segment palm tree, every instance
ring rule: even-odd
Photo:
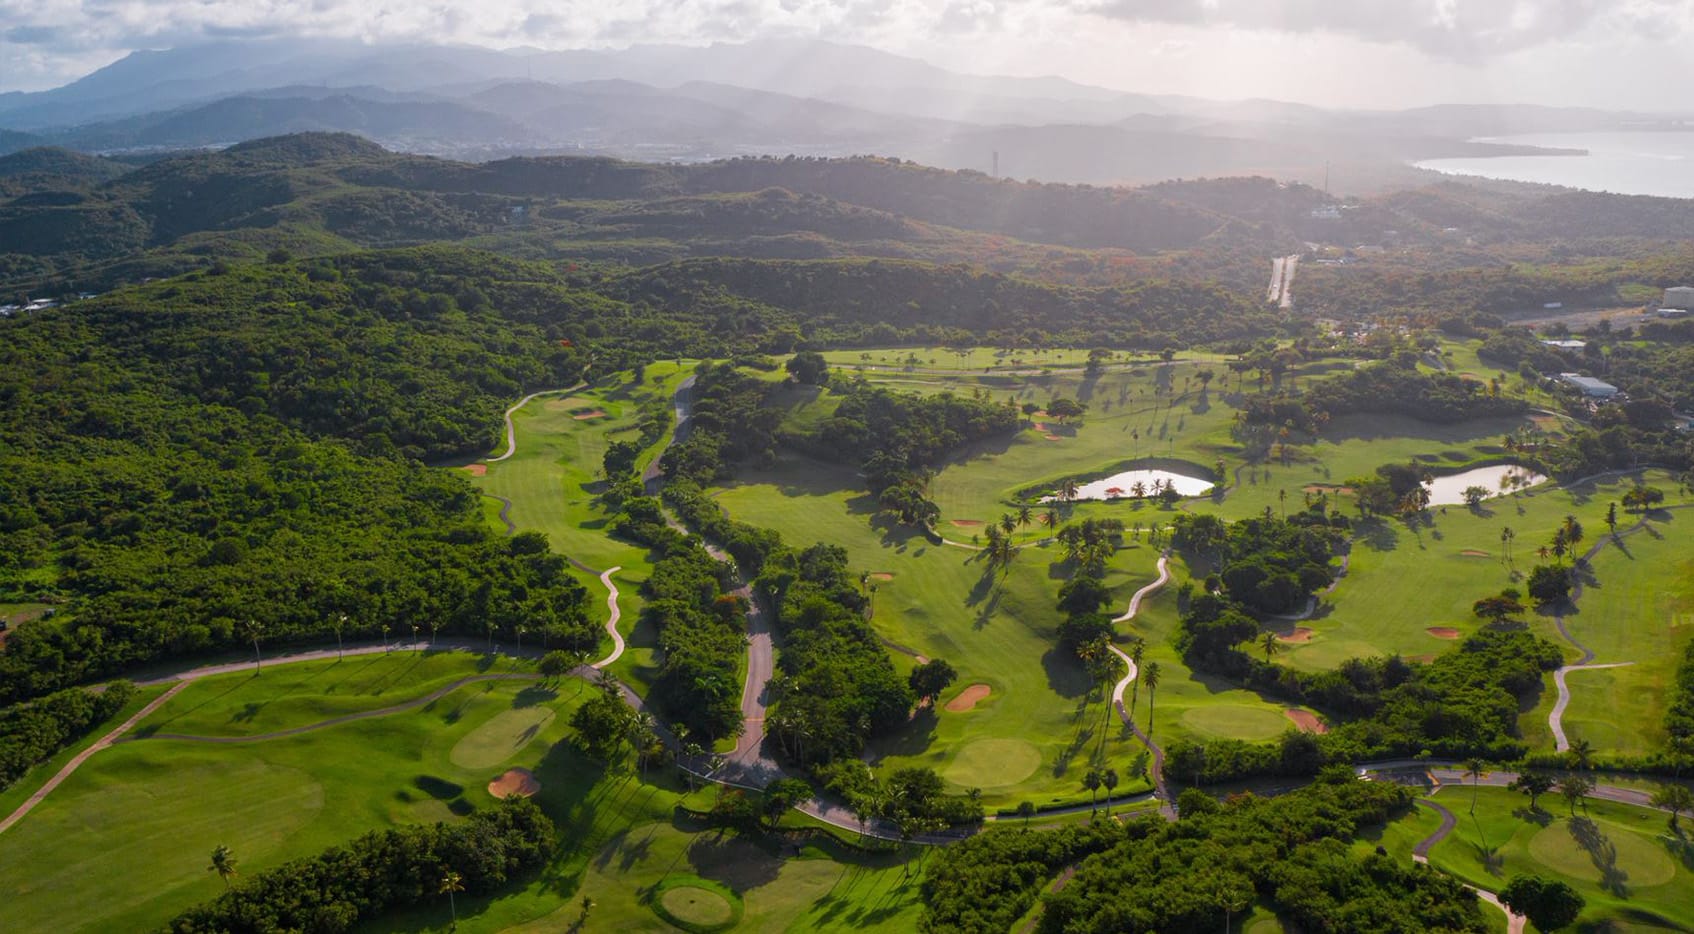
[[[443,876],[439,885],[438,894],[448,894],[450,902],[450,908],[454,925],[456,926],[456,904],[455,893],[464,891],[463,878],[461,874],[449,869]]]
[[[1139,639],[1131,649],[1130,655],[1139,673],[1141,669],[1142,660],[1145,650],[1145,642]],[[1133,718],[1138,701],[1138,695],[1141,678],[1137,677],[1131,684],[1132,690],[1132,697],[1131,718]]]
[[[1016,520],[1019,527],[1026,528],[1032,524],[1033,516],[1031,508],[1027,505],[1020,506],[1016,515]]]
[[[493,653],[493,641],[497,626],[497,621],[490,619],[484,622],[488,633],[488,652]]]
[[[430,622],[431,637],[430,644],[432,648],[434,647],[441,624],[439,620]]]
[[[1101,771],[1101,776],[1102,782],[1106,790],[1106,806],[1107,814],[1110,815],[1112,793],[1119,783],[1119,777],[1115,769],[1108,768]]]
[[[1002,515],[1000,522],[1000,526],[1006,535],[1010,535],[1017,529],[1017,519],[1010,512]]]
[[[332,622],[332,626],[337,638],[338,661],[343,658],[342,651],[342,632],[347,623],[348,619],[347,614],[341,613],[336,616]]]
[[[1585,771],[1591,769],[1593,753],[1592,745],[1587,739],[1579,739],[1571,743],[1568,751],[1569,757],[1574,768]]]
[[[1474,757],[1467,759],[1464,765],[1466,775],[1471,778],[1473,785],[1473,798],[1470,813],[1474,817],[1480,780],[1486,769],[1486,764],[1479,758]]]
[[[260,650],[260,636],[263,630],[262,625],[251,619],[247,622],[245,629],[253,644],[255,651],[255,657],[256,673],[262,670],[262,660]]]
[[[227,888],[231,886],[230,878],[239,875],[237,868],[237,861],[230,846],[220,844],[214,849],[208,870],[216,873],[225,883]]]
[[[419,634],[420,628],[419,624],[412,623],[411,628],[413,635],[414,649],[416,653],[421,653],[421,644],[419,640]]]
[[[1043,513],[1042,518],[1043,523],[1051,530],[1057,529],[1060,519],[1059,515],[1056,509],[1050,508]]]
[[[517,654],[521,655],[521,643],[522,637],[527,630],[526,626],[520,624],[515,627],[516,643],[515,642]]]
[[[1279,651],[1279,644],[1275,633],[1267,631],[1263,633],[1260,639],[1260,645],[1265,654],[1267,663],[1271,661],[1273,656]]]
[[[1090,769],[1086,774],[1083,781],[1084,786],[1091,792],[1091,810],[1097,809],[1097,793],[1103,782],[1102,776],[1098,770]]]
[[[1150,738],[1154,730],[1154,701],[1156,688],[1159,682],[1160,670],[1159,664],[1155,661],[1147,664],[1142,676],[1149,688],[1149,713],[1148,734]]]
[[[1069,502],[1074,501],[1078,494],[1079,487],[1077,483],[1074,479],[1067,478],[1060,484],[1059,493],[1059,497],[1062,501]]]

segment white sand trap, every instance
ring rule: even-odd
[[[1213,488],[1213,482],[1164,470],[1152,469],[1139,469],[1124,472],[1079,486],[1076,498],[1080,500],[1103,500],[1132,496],[1136,484],[1141,482],[1146,496],[1156,496],[1155,481],[1161,490],[1167,485],[1172,485],[1181,496],[1190,497],[1203,495]],[[1046,496],[1040,501],[1047,502],[1055,501],[1057,496]]]

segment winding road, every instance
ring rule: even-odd
[[[1133,658],[1108,640],[1106,647],[1126,665],[1127,673],[1113,688],[1112,703],[1121,720],[1148,749],[1153,760],[1150,772],[1154,783],[1156,797],[1161,801],[1160,812],[1168,820],[1175,820],[1177,815],[1163,775],[1164,751],[1152,739],[1137,726],[1124,703],[1123,695],[1139,673]],[[1168,552],[1161,555],[1157,563],[1159,575],[1155,581],[1139,589],[1132,595],[1126,613],[1114,619],[1114,623],[1129,622],[1135,617],[1143,599],[1163,587],[1170,579]]]
[[[1555,625],[1561,636],[1583,654],[1576,662],[1560,667],[1553,672],[1557,698],[1548,718],[1549,729],[1553,736],[1556,752],[1569,751],[1570,744],[1562,722],[1562,718],[1571,700],[1571,693],[1567,681],[1568,674],[1578,671],[1616,668],[1634,665],[1633,661],[1593,664],[1595,653],[1572,636],[1567,627],[1565,614],[1561,612],[1554,616]],[[1589,565],[1602,552],[1608,542],[1618,542],[1649,527],[1650,513],[1643,513],[1641,519],[1633,526],[1620,532],[1609,533],[1594,544],[1580,559],[1580,564]],[[1579,575],[1568,600],[1573,604],[1582,596],[1583,586]],[[1656,511],[1670,511],[1694,507],[1688,504],[1659,507]],[[1608,474],[1597,474],[1576,483],[1586,482]]]
[[[1430,800],[1419,798],[1415,803],[1437,813],[1441,818],[1441,824],[1434,833],[1414,846],[1413,855],[1414,861],[1427,864],[1429,852],[1453,831],[1456,825],[1456,817],[1449,809]],[[1505,906],[1493,892],[1466,884],[1466,886],[1482,900],[1506,914],[1508,921],[1508,934],[1523,934],[1527,921],[1526,917],[1513,912]]]
[[[573,386],[560,389],[541,390],[525,396],[506,410],[503,416],[507,439],[507,450],[499,456],[486,459],[489,464],[500,462],[510,458],[516,453],[517,444],[513,415],[527,403],[540,396],[575,392],[585,387],[587,382],[579,382]]]

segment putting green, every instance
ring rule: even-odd
[[[1658,843],[1642,835],[1605,822],[1589,821],[1592,832],[1585,833],[1572,821],[1560,821],[1536,833],[1529,843],[1529,853],[1534,860],[1561,874],[1593,883],[1601,882],[1603,875],[1601,866],[1612,866],[1622,873],[1622,881],[1634,889],[1666,884],[1676,876],[1676,866]]]
[[[1338,667],[1341,663],[1353,658],[1369,658],[1384,655],[1383,651],[1370,643],[1364,641],[1327,639],[1320,636],[1312,641],[1285,649],[1289,664],[1298,669],[1308,671],[1330,670]],[[1432,651],[1439,651],[1439,643],[1431,639]]]
[[[733,918],[733,909],[727,900],[714,891],[691,885],[680,885],[667,889],[659,898],[667,914],[688,923],[703,926],[714,926],[728,923]]]
[[[461,738],[453,747],[449,756],[452,763],[463,768],[480,769],[503,763],[519,752],[551,723],[556,714],[550,707],[534,706],[506,710],[496,715]]]
[[[965,744],[943,772],[945,778],[962,787],[994,788],[1015,785],[1032,775],[1042,763],[1040,753],[1034,745],[1024,740],[1007,738],[990,738]]]
[[[1233,704],[1216,705],[1188,708],[1180,718],[1184,725],[1197,732],[1221,738],[1252,740],[1270,739],[1280,735],[1292,725],[1285,715],[1274,710]]]

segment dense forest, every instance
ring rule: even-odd
[[[10,701],[111,674],[152,659],[331,636],[332,629],[363,639],[420,626],[479,635],[523,623],[552,644],[592,648],[600,636],[585,612],[585,593],[539,534],[501,540],[486,528],[476,496],[462,480],[414,459],[491,447],[500,409],[521,388],[571,380],[582,365],[571,351],[479,312],[464,312],[451,295],[349,285],[322,267],[271,266],[205,274],[0,322],[0,599],[61,603],[68,612],[9,634],[0,657],[0,695]]]
[[[1491,927],[1475,897],[1456,880],[1422,865],[1403,863],[1384,855],[1358,856],[1349,845],[1357,832],[1408,811],[1413,791],[1393,784],[1356,781],[1348,770],[1333,770],[1312,785],[1271,799],[1244,794],[1222,803],[1191,789],[1181,796],[1181,820],[1171,824],[1150,815],[1120,825],[1107,821],[1052,831],[995,830],[940,852],[924,883],[926,909],[920,928],[930,933],[1004,929],[1036,902],[1040,888],[1064,866],[1075,868],[1062,889],[1042,896],[1038,930],[1055,934],[1091,932],[1193,932],[1217,930],[1258,902],[1269,905],[1281,920],[1307,930],[1414,932],[1430,930],[1486,932]]]

